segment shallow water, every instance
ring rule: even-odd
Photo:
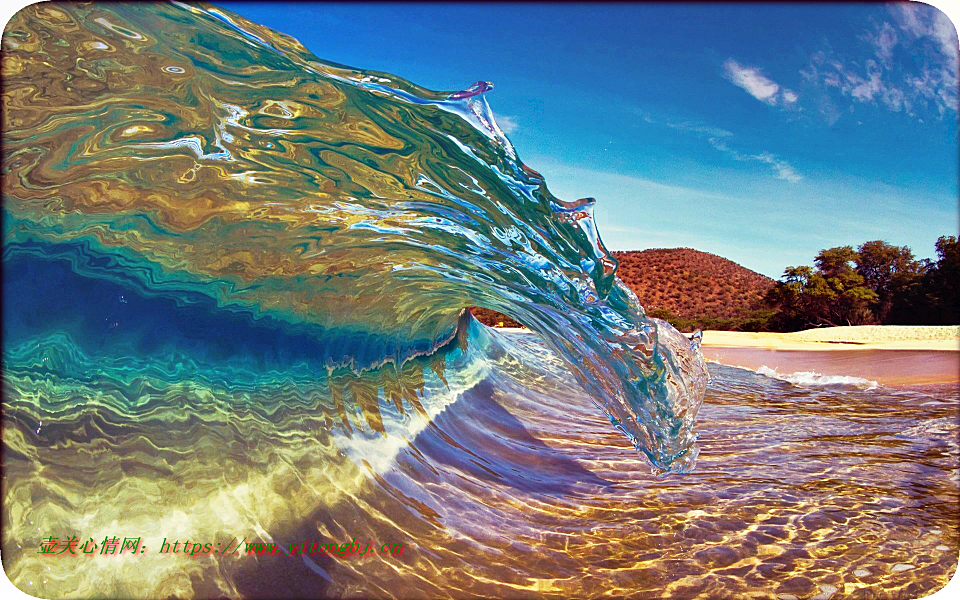
[[[639,458],[603,417],[557,358],[532,334],[496,332],[475,324],[452,346],[428,359],[418,359],[401,375],[378,373],[339,382],[344,390],[379,389],[385,413],[390,391],[398,382],[405,416],[383,419],[385,435],[362,434],[363,415],[342,416],[325,398],[332,393],[292,384],[236,390],[190,382],[153,400],[134,419],[93,400],[65,411],[22,394],[26,377],[41,397],[55,397],[60,379],[17,370],[4,380],[5,504],[4,566],[13,580],[50,598],[99,590],[107,596],[380,597],[585,597],[607,593],[632,597],[772,597],[783,593],[806,599],[836,589],[839,597],[918,597],[945,585],[955,568],[958,551],[958,400],[955,388],[864,390],[847,386],[805,388],[744,370],[710,364],[714,376],[701,416],[703,453],[697,469],[688,475],[638,476]],[[163,537],[224,542],[238,536],[278,542],[287,551],[301,541],[372,540],[404,544],[403,555],[334,558],[329,556],[187,557],[152,552]],[[148,552],[137,557],[51,558],[35,554],[42,536],[75,534],[82,536],[143,535]],[[150,393],[149,386],[84,385],[73,381],[74,395]],[[236,405],[248,399],[232,423],[218,419],[217,408]],[[176,402],[178,419],[156,407]],[[418,391],[404,387],[413,379],[424,382]],[[35,433],[37,415],[46,423]]]
[[[322,63],[291,40],[213,9],[157,4],[45,5],[22,10],[4,33],[2,555],[5,572],[21,588],[41,597],[579,597],[607,595],[638,597],[918,597],[945,584],[957,563],[958,399],[956,386],[917,388],[803,387],[745,370],[712,365],[708,390],[699,348],[664,323],[648,319],[616,275],[590,218],[591,201],[563,202],[550,195],[541,178],[520,163],[482,98],[485,84],[457,93],[429,92],[395,77]],[[49,537],[95,541],[140,537],[143,553],[46,556],[38,551]],[[403,553],[362,556],[290,555],[296,544],[352,541],[402,544]],[[470,304],[506,310],[538,331],[538,335],[487,330],[460,309]],[[241,541],[278,543],[284,556],[223,552]],[[211,545],[211,553],[161,552],[163,541]]]
[[[795,382],[846,383],[863,387],[871,387],[881,384],[889,386],[913,386],[933,384],[960,384],[960,352],[950,351],[865,349],[853,350],[776,350],[760,348],[740,348],[706,347],[702,352],[708,360],[752,370],[769,369],[768,374]]]

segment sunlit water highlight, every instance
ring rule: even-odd
[[[698,346],[659,321],[646,319],[634,296],[619,282],[593,223],[590,199],[567,203],[550,195],[541,177],[521,163],[486,105],[484,82],[456,93],[430,92],[398,78],[322,62],[292,40],[212,7],[151,4],[70,5],[49,3],[25,8],[9,24],[3,38],[3,565],[17,586],[43,597],[423,597],[720,596],[918,595],[945,584],[957,561],[957,389],[808,388],[720,366],[697,418],[708,380]],[[235,537],[280,542],[369,538],[405,544],[402,556],[340,561],[329,557],[184,557],[158,554],[163,537],[226,542]],[[54,558],[37,555],[40,540],[49,537],[143,536],[149,551],[141,556]],[[538,335],[489,331],[460,310],[472,304],[501,310],[529,325]],[[692,428],[695,417],[702,433],[700,462]]]

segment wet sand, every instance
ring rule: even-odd
[[[719,331],[706,330],[703,335],[703,345],[707,347],[752,347],[782,350],[841,350],[864,349],[944,351],[960,351],[960,326],[873,326],[850,326],[814,329],[790,333]]]
[[[705,331],[703,337],[703,354],[709,361],[755,370],[765,367],[776,370],[778,374],[813,373],[825,376],[845,376],[862,378],[885,385],[902,386],[960,383],[960,326],[853,326],[815,329],[791,333]]]
[[[702,351],[707,360],[730,366],[746,368],[754,371],[764,366],[774,370],[783,375],[810,372],[826,376],[846,376],[862,378],[889,386],[907,386],[933,384],[960,384],[960,352],[944,351],[870,349],[804,350],[782,350],[752,347],[734,348],[705,346]]]

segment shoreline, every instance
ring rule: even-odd
[[[732,348],[764,348],[774,350],[799,350],[822,351],[849,350],[895,350],[960,351],[960,326],[907,326],[872,325],[868,326],[849,326],[815,329],[789,333],[720,331],[708,330],[703,332],[703,347]]]
[[[885,326],[873,325],[822,328],[789,333],[712,331],[704,331],[701,349],[705,358],[710,362],[758,371],[765,367],[787,377],[806,374],[811,377],[841,378],[854,377],[887,386],[901,387],[906,386],[952,384],[960,383],[960,326]]]
[[[949,350],[890,349],[864,348],[849,350],[774,349],[758,347],[702,347],[702,353],[707,362],[748,370],[790,380],[794,379],[811,381],[818,380],[822,383],[841,383],[843,378],[853,378],[886,386],[898,387],[928,385],[960,384],[960,352]]]
[[[868,325],[821,328],[788,333],[708,330],[703,331],[702,347],[733,348],[762,348],[774,350],[830,351],[837,350],[893,350],[960,351],[960,326],[921,326]],[[494,327],[499,331],[519,333],[532,332],[524,327]],[[692,332],[684,332],[688,337]]]
[[[874,325],[823,328],[790,333],[721,331],[704,330],[701,351],[708,362],[757,371],[765,367],[785,376],[803,373],[829,377],[855,377],[887,386],[900,386],[960,384],[960,326],[885,326]],[[496,328],[502,332],[531,333],[527,328]]]

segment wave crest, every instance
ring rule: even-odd
[[[696,456],[692,426],[708,379],[699,348],[664,322],[646,318],[634,294],[616,278],[616,262],[604,248],[592,216],[593,199],[563,202],[550,194],[541,175],[523,165],[494,118],[484,94],[493,87],[484,81],[460,92],[432,92],[389,74],[363,71],[319,60],[294,40],[217,8],[170,4],[59,5],[54,12],[29,6],[17,14],[4,32],[6,113],[4,169],[5,215],[5,257],[27,247],[52,249],[80,245],[97,260],[123,261],[143,288],[173,295],[202,294],[224,307],[315,329],[324,340],[319,360],[329,368],[369,369],[431,351],[454,337],[462,307],[476,305],[507,313],[533,329],[561,356],[609,417],[658,471],[689,471]]]

